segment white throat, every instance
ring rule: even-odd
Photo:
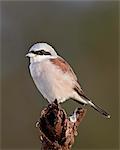
[[[54,56],[44,55],[40,56],[42,55],[37,55],[33,57],[30,57],[30,63],[42,62],[43,61],[47,60],[51,58],[56,58],[58,56]]]

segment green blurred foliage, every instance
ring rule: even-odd
[[[1,13],[2,37],[1,41],[2,47],[2,119],[2,145],[3,149],[40,149],[40,143],[37,135],[37,131],[35,127],[35,123],[38,118],[40,112],[47,103],[38,91],[33,82],[30,76],[28,67],[29,62],[25,57],[25,55],[32,44],[38,42],[47,42],[54,46],[59,54],[65,58],[73,67],[84,90],[87,95],[111,114],[111,119],[109,120],[103,118],[96,112],[90,109],[87,112],[86,116],[81,124],[79,128],[79,134],[76,138],[73,150],[92,149],[98,149],[105,150],[109,149],[118,150],[118,72],[118,1],[50,1],[43,2],[43,1],[30,2],[24,1],[14,2],[3,1],[1,4]],[[61,105],[68,111],[69,115],[78,105],[74,102],[70,100]]]

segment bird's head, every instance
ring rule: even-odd
[[[46,43],[37,43],[33,45],[29,50],[28,54],[25,56],[29,57],[31,62],[39,62],[46,59],[54,57],[57,57],[57,53],[55,52],[54,48]]]

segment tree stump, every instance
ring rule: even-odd
[[[36,124],[36,126],[38,130],[39,138],[42,144],[41,150],[70,150],[74,142],[74,137],[77,136],[77,128],[84,117],[86,112],[86,109],[81,108],[77,108],[74,112],[72,116],[69,117],[68,118],[66,113],[57,102],[57,100],[56,100],[51,104],[50,104],[42,110],[39,120]]]

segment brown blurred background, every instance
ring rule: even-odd
[[[86,116],[81,124],[79,128],[79,134],[76,139],[72,150],[94,149],[107,150],[118,150],[118,81],[118,1],[69,1],[53,2],[48,1],[44,2],[40,1],[32,2],[16,2],[5,2],[1,2],[2,14],[1,22],[2,28],[2,38],[1,42],[2,46],[2,135],[2,149],[40,149],[40,143],[37,135],[37,131],[35,127],[35,123],[37,120],[40,112],[44,106],[48,104],[39,93],[30,76],[28,66],[30,61],[25,56],[30,46],[34,43],[43,41],[53,45],[59,54],[65,58],[71,65],[73,67],[84,90],[87,95],[111,114],[111,119],[106,119],[102,117],[92,109],[89,109]],[[62,105],[70,115],[77,105],[75,101],[74,102],[70,100],[63,104]]]

